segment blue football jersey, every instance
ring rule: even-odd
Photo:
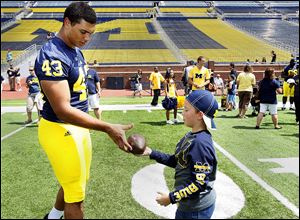
[[[28,86],[29,90],[28,91],[28,95],[33,94],[40,92],[40,87],[39,82],[37,77],[35,76],[30,75],[30,77],[29,75],[26,79],[26,82]],[[28,83],[31,82],[31,84]]]
[[[97,73],[94,69],[88,69],[87,74],[87,80],[88,94],[91,95],[95,94],[97,93],[96,84],[98,82],[100,82],[100,80]]]
[[[82,53],[79,48],[71,48],[64,43],[60,38],[56,37],[44,44],[39,53],[36,59],[35,64],[35,71],[36,75],[40,81],[46,80],[55,81],[67,80],[68,81],[71,99],[70,100],[70,105],[73,107],[86,112],[88,111],[87,91],[86,80],[86,71],[87,67]],[[58,118],[50,104],[46,96],[44,95],[44,104],[42,113],[42,117],[50,121],[57,122],[63,122]],[[42,88],[41,89],[42,93],[44,94]]]

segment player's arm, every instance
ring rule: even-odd
[[[128,125],[111,124],[96,119],[84,112],[75,108],[70,105],[70,94],[68,82],[65,80],[59,81],[55,81],[41,80],[41,86],[43,91],[50,103],[50,104],[58,118],[65,122],[82,127],[95,130],[102,131],[108,134],[113,141],[119,146],[119,148],[125,151],[131,150],[131,147],[127,141],[125,135],[125,131],[130,129],[134,126],[132,124]]]

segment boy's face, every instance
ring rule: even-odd
[[[192,128],[196,124],[198,116],[197,118],[197,112],[195,108],[194,108],[186,99],[184,103],[183,118],[184,123],[187,127],[191,127]]]

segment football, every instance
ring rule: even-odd
[[[144,151],[146,147],[146,141],[144,137],[142,135],[138,134],[134,134],[130,135],[127,139],[128,143],[132,146],[132,150],[131,153],[136,154],[142,154]]]

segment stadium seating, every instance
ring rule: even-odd
[[[253,19],[246,18],[248,19],[242,18],[227,18],[231,23],[242,29],[246,30],[251,33],[252,32],[264,39],[268,41],[276,43],[277,42],[281,44],[285,44],[288,46],[294,46],[299,48],[299,27],[292,25],[287,22],[281,19],[277,19],[265,18],[259,19],[251,18]]]
[[[285,21],[278,19],[252,19],[248,18],[242,19],[235,19],[225,16],[225,22],[215,17],[210,18],[207,13],[210,3],[202,1],[165,1],[158,10],[157,22],[183,55],[190,59],[195,59],[200,55],[204,55],[209,59],[221,62],[244,62],[248,59],[252,60],[270,57],[270,51],[275,50],[279,61],[289,61],[290,52],[281,50],[266,43],[267,40],[278,41],[299,46],[298,32],[299,17],[289,17],[288,20],[295,23],[294,27]],[[96,60],[101,63],[179,63],[172,50],[166,46],[165,40],[160,32],[157,32],[153,21],[149,16],[149,12],[153,7],[153,1],[90,1],[89,3],[95,10],[97,14],[97,21],[96,30],[90,42],[83,48],[83,52],[90,63]],[[23,19],[1,33],[1,58],[5,55],[8,48],[17,53],[34,44],[42,45],[46,40],[46,32],[56,32],[60,29],[64,10],[73,1],[63,1],[49,2],[37,1],[31,9],[34,14],[29,18]],[[243,2],[229,1],[214,1],[215,8],[227,14],[243,14],[246,18],[249,11],[266,15],[265,8],[278,7],[298,8],[294,1],[285,3],[248,1]],[[262,41],[246,34],[227,24],[227,21],[234,25],[244,27],[243,29],[250,28],[249,32],[256,32],[260,34]],[[5,8],[1,7],[1,11],[11,11],[15,13],[19,8],[20,2],[12,2],[4,1]],[[4,17],[0,21],[6,21]]]

